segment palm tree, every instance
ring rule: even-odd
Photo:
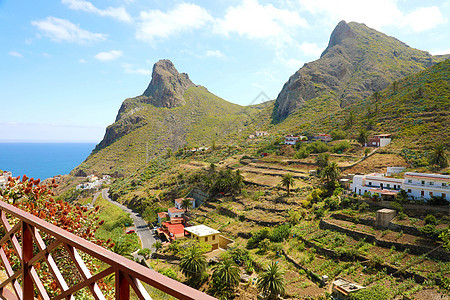
[[[237,192],[240,193],[243,186],[243,182],[244,178],[239,169],[238,168],[235,172],[235,173],[232,180],[232,189]]]
[[[333,162],[331,163],[323,169],[322,174],[322,178],[325,182],[329,183],[331,182],[335,182],[339,176],[340,172],[339,168],[336,162]]]
[[[367,131],[363,128],[361,128],[359,135],[357,139],[359,143],[363,146],[368,142],[368,135]]]
[[[446,153],[446,149],[445,145],[441,143],[436,145],[435,146],[430,154],[429,161],[430,164],[439,166],[440,168],[444,168],[448,166],[448,157]]]
[[[190,281],[194,279],[200,279],[202,274],[206,269],[206,257],[197,247],[193,246],[194,247],[187,248],[184,253],[183,257],[181,258],[180,265],[182,273],[187,277]]]
[[[325,167],[329,165],[329,157],[330,157],[328,153],[322,153],[318,155],[316,159],[317,170],[317,174],[320,175],[322,171]]]
[[[290,193],[290,187],[294,187],[295,186],[295,182],[292,174],[288,173],[284,174],[286,175],[283,175],[281,182],[282,185],[286,187],[288,196]]]
[[[283,295],[285,290],[284,276],[285,272],[281,270],[276,262],[272,262],[264,272],[258,279],[257,283],[259,290],[263,292],[263,294],[267,296],[268,299],[277,299],[279,295]]]
[[[233,293],[235,288],[239,285],[240,277],[240,270],[234,261],[230,258],[225,259],[220,261],[217,265],[213,267],[212,281],[213,289],[213,296],[221,298],[230,298]]]
[[[192,202],[191,198],[183,198],[181,205],[181,208],[185,210],[187,212],[189,208],[191,205],[191,200]]]

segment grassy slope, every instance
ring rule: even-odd
[[[116,171],[123,174],[128,174],[135,169],[145,165],[147,160],[147,153],[149,158],[166,153],[168,149],[175,151],[181,147],[210,146],[213,142],[222,143],[232,141],[245,126],[246,122],[257,109],[250,107],[244,107],[230,103],[212,94],[205,87],[192,87],[184,95],[187,105],[171,109],[155,107],[149,104],[138,103],[139,111],[134,107],[129,109],[127,116],[121,119],[123,126],[127,126],[126,118],[140,118],[144,120],[127,134],[119,138],[112,144],[88,157],[76,170],[81,169],[87,172],[112,173]]]
[[[329,132],[334,129],[344,129],[351,135],[355,136],[361,127],[366,127],[370,119],[373,126],[372,133],[393,133],[397,139],[395,145],[399,147],[407,146],[411,148],[428,148],[437,142],[443,142],[449,144],[450,102],[450,60],[446,60],[426,70],[397,81],[395,94],[393,84],[380,92],[380,98],[378,102],[372,95],[344,109],[338,109],[331,113],[324,113],[325,109],[320,108],[324,104],[320,101],[317,107],[311,103],[307,103],[305,108],[289,116],[286,120],[275,127],[277,131],[287,131],[310,134],[320,132]],[[351,112],[355,115],[355,125],[346,128],[345,124]],[[422,96],[418,95],[420,88]]]

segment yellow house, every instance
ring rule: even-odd
[[[219,248],[220,232],[205,225],[195,225],[197,226],[193,226],[184,228],[185,231],[191,234],[191,237],[198,240],[200,242],[206,243],[211,245],[212,246],[212,250],[218,249]]]

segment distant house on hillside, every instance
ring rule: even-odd
[[[381,134],[377,135],[375,135],[371,138],[369,138],[368,142],[364,145],[367,147],[383,147],[387,145],[391,142],[391,135],[389,134]]]
[[[269,132],[265,131],[256,131],[255,134],[256,137],[264,136],[269,135]]]
[[[332,138],[330,134],[318,134],[313,136],[313,140],[317,141],[328,142],[332,141]]]
[[[302,136],[286,135],[284,144],[289,145],[296,145],[299,141],[306,140],[307,138],[306,136]]]

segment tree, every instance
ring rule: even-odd
[[[340,172],[339,168],[336,162],[333,162],[331,163],[323,169],[322,174],[322,179],[326,182],[328,183],[335,182],[339,176]]]
[[[288,173],[284,174],[286,175],[283,175],[281,182],[282,185],[286,187],[288,196],[290,193],[290,187],[294,187],[295,186],[295,182],[292,174]]]
[[[366,146],[365,145],[368,141],[368,135],[367,131],[363,128],[361,128],[360,131],[359,135],[357,139],[357,140],[362,146]]]
[[[429,155],[429,164],[439,166],[439,168],[444,168],[448,166],[448,157],[446,153],[446,149],[445,145],[441,143],[441,144],[436,144],[432,151]]]
[[[240,270],[234,261],[230,258],[226,258],[222,260],[217,264],[213,267],[212,282],[212,295],[219,298],[223,299],[227,299],[232,298],[235,288],[239,285],[240,277]]]
[[[285,289],[284,276],[285,272],[279,268],[279,266],[276,262],[272,262],[259,278],[258,277],[257,283],[258,289],[269,299],[278,299],[278,297],[284,295]]]
[[[188,278],[188,282],[192,284],[197,280],[201,278],[202,274],[206,269],[206,258],[204,254],[197,247],[193,246],[186,249],[184,252],[180,262],[180,267],[183,274]]]
[[[373,93],[373,96],[376,101],[379,101],[381,96],[380,92],[378,91],[377,91]]]
[[[320,175],[322,171],[325,167],[329,165],[329,157],[330,157],[328,153],[322,153],[318,155],[315,162],[317,166],[317,173]]]
[[[155,249],[157,253],[159,250],[160,248],[161,250],[162,244],[160,241],[157,241],[152,245]]]
[[[150,258],[151,254],[152,253],[150,249],[146,248],[145,248],[143,249],[142,249],[138,251],[138,255],[139,255],[143,256],[145,260],[148,260]]]
[[[185,212],[187,212],[189,208],[192,204],[191,204],[192,199],[190,198],[183,198],[181,205],[181,208],[185,210]]]
[[[238,193],[240,193],[244,184],[243,183],[244,178],[239,169],[237,169],[234,174],[232,181],[232,190]]]
[[[348,127],[352,127],[355,121],[355,117],[353,113],[354,112],[350,112],[348,118],[346,120],[346,124]]]

